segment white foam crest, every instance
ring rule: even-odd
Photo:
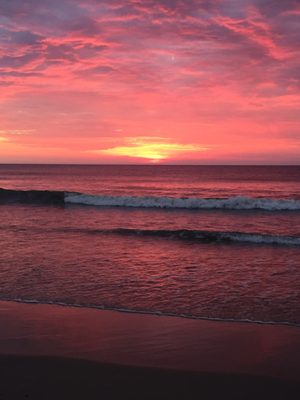
[[[290,211],[300,210],[300,200],[277,199],[241,197],[239,196],[222,199],[208,198],[181,198],[161,197],[149,196],[145,197],[125,196],[102,196],[71,193],[65,193],[65,202],[75,204],[96,206],[117,207],[155,208],[199,209],[219,209],[242,210],[247,210],[258,209],[272,211],[277,211],[292,210]]]
[[[263,235],[258,234],[236,233],[224,233],[220,235],[225,239],[227,238],[234,242],[241,242],[259,244],[279,245],[290,246],[300,246],[300,237],[285,236],[281,236]]]

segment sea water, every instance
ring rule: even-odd
[[[300,324],[300,166],[126,166],[0,165],[0,188],[13,190],[7,195],[0,191],[0,299],[60,304],[175,315],[199,318]],[[50,201],[54,191],[63,192],[61,205]],[[24,201],[22,191],[47,190],[46,197],[34,192]]]

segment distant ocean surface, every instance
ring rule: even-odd
[[[91,166],[0,165],[0,188],[12,190],[0,192],[0,299],[29,302],[61,304],[212,319],[284,323],[300,325],[300,167],[295,166]],[[31,191],[24,200],[22,191],[47,190],[46,194]]]

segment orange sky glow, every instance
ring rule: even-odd
[[[245,164],[300,164],[300,18],[299,0],[101,0],[8,0],[0,1],[0,163],[97,163]]]

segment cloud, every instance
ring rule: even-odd
[[[38,35],[27,30],[28,31],[21,31],[11,32],[12,38],[12,42],[15,42],[16,44],[23,45],[28,45],[32,46],[40,44],[40,43],[44,36]]]
[[[29,64],[33,61],[37,60],[39,58],[39,54],[35,53],[30,53],[20,56],[6,56],[0,57],[0,66],[1,68],[5,68],[18,69],[28,65]]]
[[[34,133],[36,131],[33,129],[9,129],[7,130],[0,130],[0,135],[25,135]]]
[[[110,145],[110,149],[117,148],[122,152],[143,152],[138,143],[129,143],[125,138],[159,132],[171,147],[155,149],[154,145],[165,146],[164,141],[142,143],[150,151],[170,152],[179,155],[174,146],[189,142],[199,146],[203,143],[211,142],[227,148],[227,142],[233,144],[249,130],[257,137],[262,136],[270,141],[270,136],[261,128],[266,124],[277,124],[278,133],[288,144],[293,139],[286,122],[292,120],[299,123],[300,53],[299,1],[287,0],[157,0],[52,0],[1,0],[0,5],[0,112],[9,127],[29,127],[32,121],[37,133],[32,140],[47,139],[59,146],[63,139],[88,135],[92,138],[114,136],[120,141]],[[87,149],[92,146],[82,140],[80,145]],[[122,127],[121,131],[115,133],[115,126]],[[94,142],[94,149],[100,149],[99,143]],[[18,140],[29,140],[26,135]]]
[[[45,52],[45,56],[47,60],[55,60],[64,62],[65,61],[70,61],[72,62],[76,60],[76,58],[74,50],[71,44],[56,44],[48,43]]]
[[[61,27],[62,30],[65,30],[71,32],[74,36],[78,35],[82,35],[90,37],[92,37],[101,33],[101,26],[97,21],[97,20],[91,17],[87,16],[81,16],[73,20],[70,20],[64,23]]]
[[[299,0],[283,0],[285,1],[279,0],[253,0],[254,5],[267,17],[272,17],[277,16],[288,11],[298,10],[299,8]]]
[[[115,70],[114,68],[108,65],[97,65],[99,66],[94,66],[89,68],[83,69],[76,71],[77,74],[81,76],[84,76],[89,77],[93,80],[95,76],[99,76],[111,73],[112,72]]]

